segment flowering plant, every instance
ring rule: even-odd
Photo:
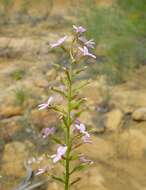
[[[91,143],[91,139],[90,135],[85,126],[78,118],[85,109],[86,98],[79,96],[79,90],[87,84],[82,84],[76,85],[76,79],[77,75],[86,69],[86,67],[79,66],[79,62],[85,58],[89,57],[90,58],[96,59],[96,56],[89,52],[92,47],[93,49],[95,44],[93,40],[88,40],[83,36],[86,31],[82,26],[73,26],[73,34],[71,42],[70,41],[70,46],[66,48],[64,45],[65,42],[68,38],[68,36],[65,36],[54,43],[50,44],[51,48],[55,48],[60,47],[68,54],[70,58],[70,64],[66,67],[61,67],[64,73],[64,77],[61,79],[62,85],[65,87],[61,89],[60,88],[52,87],[51,90],[63,96],[66,101],[66,106],[62,108],[60,105],[56,105],[54,97],[52,96],[48,98],[47,102],[39,105],[39,110],[45,109],[49,109],[54,111],[59,114],[63,129],[65,138],[62,140],[56,137],[55,132],[55,127],[43,129],[42,134],[43,138],[47,138],[48,136],[55,141],[58,145],[57,151],[54,155],[50,156],[54,164],[58,162],[63,164],[65,171],[63,177],[53,176],[53,178],[63,183],[64,185],[64,190],[69,190],[71,186],[78,182],[80,178],[74,179],[76,180],[71,181],[71,175],[78,170],[83,168],[88,165],[92,164],[93,162],[87,158],[82,154],[76,153],[76,149],[80,146],[85,143]],[[37,174],[41,174],[47,171],[46,168],[40,168]],[[71,162],[76,160],[80,163],[75,166]]]

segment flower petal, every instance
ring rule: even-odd
[[[83,155],[81,155],[80,154],[79,159],[82,163],[91,164],[95,163],[91,160],[89,159],[88,159]]]
[[[44,104],[46,103],[38,105],[39,109],[40,110],[44,109],[48,107],[48,104]]]
[[[51,128],[44,128],[42,131],[42,137],[45,138],[49,136],[49,135],[53,135],[55,131],[55,128],[53,127]]]
[[[51,156],[52,159],[53,157],[53,163],[55,163],[62,159],[62,158],[65,154],[67,150],[67,146],[59,146],[57,150],[57,153],[56,154]]]
[[[73,29],[74,29],[76,33],[82,33],[86,32],[86,29],[81,26],[77,26],[73,25]]]
[[[51,48],[54,48],[59,46],[63,44],[64,42],[68,37],[69,36],[65,36],[61,38],[55,43],[50,44]]]

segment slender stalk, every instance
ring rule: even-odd
[[[68,117],[67,122],[68,120],[67,125],[66,140],[67,147],[66,160],[65,169],[66,167],[65,176],[65,190],[69,190],[70,174],[70,159],[71,143],[70,127],[71,125],[71,113],[72,107],[71,109],[72,93],[72,62],[70,65],[70,72],[69,70],[71,81],[69,82],[68,89]]]

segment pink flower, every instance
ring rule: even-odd
[[[82,133],[85,134],[86,130],[86,128],[84,124],[82,123],[78,123],[80,124],[75,124],[75,129],[79,130],[81,134]]]
[[[52,97],[53,96],[49,97],[48,101],[45,103],[38,105],[40,111],[41,110],[47,108],[50,106],[54,98]]]
[[[86,128],[84,124],[82,123],[77,122],[77,124],[75,124],[75,129],[79,131],[79,132],[83,134],[83,135],[82,139],[84,143],[91,143],[90,136],[90,135],[86,130]]]
[[[68,37],[69,36],[65,36],[61,38],[55,43],[50,44],[51,48],[55,48],[62,45],[64,42]]]
[[[67,146],[59,146],[57,150],[57,153],[51,156],[53,159],[53,163],[55,163],[62,159],[62,158],[65,154],[67,150]]]
[[[90,164],[90,165],[94,163],[92,160],[88,159],[83,155],[82,154],[79,156],[79,160],[83,163]]]
[[[89,40],[88,40],[84,37],[80,36],[82,37],[79,37],[79,39],[84,45],[85,46],[89,48],[94,48],[95,44],[94,40],[93,39]]]
[[[86,46],[90,48],[94,48],[95,44],[94,40],[92,39],[86,42],[85,43]]]
[[[78,27],[74,25],[73,24],[73,29],[74,29],[76,33],[83,33],[87,30],[81,26],[78,26]]]
[[[89,52],[87,47],[85,45],[83,48],[79,47],[79,49],[81,52],[83,56],[88,56],[93,58],[96,59],[96,56],[90,53]]]
[[[82,138],[83,142],[86,143],[92,143],[90,136],[90,134],[86,132],[86,133]]]
[[[53,127],[51,128],[44,128],[42,131],[42,137],[45,138],[50,135],[53,135],[56,129]]]
[[[51,167],[48,166],[38,169],[36,173],[35,172],[35,176],[37,176],[49,171],[51,169],[49,168]]]

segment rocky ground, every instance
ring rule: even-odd
[[[48,42],[55,40],[60,36],[64,34],[65,27],[55,29],[47,23],[42,23],[34,28],[27,25],[22,25],[14,28],[9,26],[0,29],[0,189],[5,190],[10,190],[17,186],[26,175],[26,169],[24,166],[24,161],[42,155],[45,150],[52,153],[54,148],[40,137],[40,133],[43,127],[56,126],[58,121],[55,113],[45,111],[38,112],[37,105],[47,99],[50,94],[49,86],[58,85],[59,75],[56,70],[50,64],[57,62],[58,58],[54,52],[51,52],[48,47]],[[146,174],[146,79],[145,75],[146,71],[146,67],[144,66],[128,77],[127,82],[120,85],[112,86],[107,85],[104,77],[101,76],[91,81],[91,84],[83,90],[82,94],[88,98],[89,111],[85,112],[81,117],[83,121],[95,130],[93,137],[93,145],[85,145],[79,151],[83,151],[94,160],[93,166],[82,174],[82,179],[80,185],[75,186],[74,189],[95,190],[146,190],[146,182],[145,178]],[[48,185],[43,186],[39,189],[46,190],[61,190],[61,186],[54,182],[50,181]],[[61,101],[60,96],[57,101]],[[67,28],[67,33],[70,31]],[[59,58],[63,60],[63,57]]]

